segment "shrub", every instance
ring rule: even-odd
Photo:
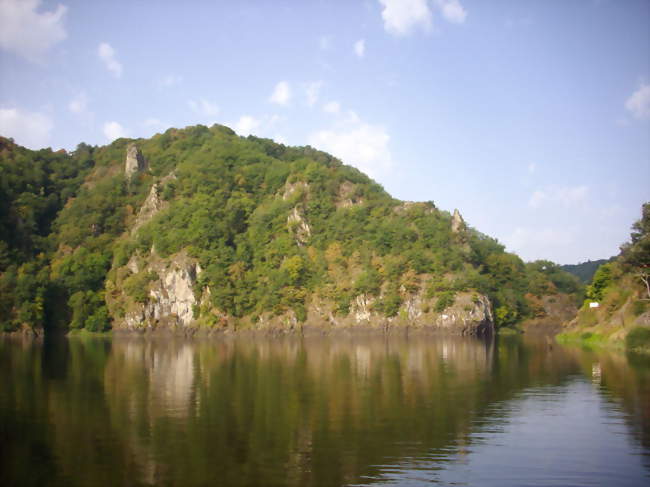
[[[435,311],[440,313],[446,309],[454,304],[455,298],[455,293],[452,291],[445,291],[438,294],[437,299],[435,306]]]
[[[644,327],[634,327],[628,334],[625,341],[626,349],[630,350],[634,350],[645,349],[650,350],[650,328]]]
[[[397,314],[402,303],[402,300],[398,292],[393,291],[388,293],[382,298],[381,302],[376,305],[376,309],[387,316],[392,317]]]
[[[142,304],[147,302],[148,298],[148,287],[149,283],[159,278],[158,275],[152,271],[140,272],[127,278],[124,283],[124,291],[137,302]]]
[[[634,315],[635,316],[639,316],[645,312],[647,308],[647,302],[638,300],[633,302],[632,307],[632,311]]]

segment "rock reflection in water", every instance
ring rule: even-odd
[[[196,341],[169,339],[116,338],[112,340],[64,340],[51,344],[18,344],[0,340],[0,371],[6,383],[0,390],[0,419],[5,426],[0,468],[0,485],[322,485],[369,484],[386,478],[387,472],[397,472],[406,464],[437,471],[460,465],[473,469],[472,454],[488,433],[505,431],[523,397],[534,402],[539,390],[559,390],[579,376],[594,394],[624,408],[626,425],[648,456],[648,364],[635,364],[622,355],[549,347],[545,342],[499,341],[434,337],[358,337],[279,339],[242,336],[236,339]]]
[[[275,475],[274,481],[301,485],[322,477],[334,483],[349,482],[388,453],[398,455],[402,445],[442,444],[463,434],[470,422],[471,412],[483,396],[475,384],[487,382],[492,364],[493,344],[485,341],[447,338],[410,340],[374,338],[334,340],[257,339],[211,342],[115,340],[106,366],[105,391],[114,421],[131,425],[124,437],[147,483],[161,477],[209,479],[218,471],[235,484],[238,478],[260,479]],[[220,460],[199,472],[162,471],[159,465],[181,464],[181,470],[196,459],[182,457],[200,445]],[[187,426],[196,420],[208,427],[190,431]],[[171,418],[185,419],[180,429],[168,423]],[[182,445],[181,450],[160,448],[164,443]],[[284,466],[271,473],[267,462]]]

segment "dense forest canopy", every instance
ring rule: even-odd
[[[327,154],[308,147],[289,147],[256,137],[239,137],[226,126],[172,128],[149,139],[119,139],[104,148],[80,144],[74,152],[30,151],[5,138],[0,140],[0,326],[7,331],[21,327],[108,330],[113,319],[106,300],[114,295],[117,282],[129,296],[129,302],[147,302],[147,285],[158,277],[152,271],[130,272],[124,267],[132,258],[156,255],[163,259],[185,251],[202,268],[194,294],[206,295],[207,305],[234,323],[246,317],[252,320],[265,313],[294,313],[298,320],[305,320],[307,306],[317,297],[335,304],[336,313],[347,314],[352,300],[361,294],[375,297],[374,309],[386,316],[395,316],[407,293],[419,292],[433,300],[439,312],[452,304],[458,292],[471,291],[489,296],[498,326],[511,325],[532,314],[529,297],[565,292],[582,301],[580,281],[549,261],[525,263],[494,240],[437,208],[433,202],[415,203],[396,201],[367,176]],[[128,178],[123,171],[126,148],[134,141],[146,159],[148,168]],[[153,197],[161,209],[144,222],[140,216],[142,205]],[[218,326],[218,314],[195,310],[195,316],[208,326]]]
[[[579,278],[582,283],[589,284],[598,268],[602,265],[606,264],[614,260],[617,257],[612,257],[608,259],[600,259],[592,261],[590,260],[577,264],[570,264],[562,265],[561,269]]]

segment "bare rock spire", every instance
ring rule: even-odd
[[[146,162],[141,152],[135,143],[131,143],[127,148],[126,158],[125,163],[125,175],[130,182],[134,174],[144,171],[146,168]]]
[[[461,230],[465,228],[465,223],[458,209],[455,209],[452,218],[451,225],[451,229],[453,233],[457,233]]]

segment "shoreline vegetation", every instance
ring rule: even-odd
[[[589,349],[605,349],[622,351],[640,354],[650,354],[650,328],[638,326],[631,329],[627,334],[624,339],[616,338],[611,338],[597,332],[585,332],[577,331],[560,333],[555,336],[557,343],[568,346],[577,346]]]
[[[586,298],[576,316],[557,337],[558,343],[577,345],[590,348],[606,348],[623,349],[629,352],[649,354],[650,347],[650,202],[642,205],[641,218],[633,224],[629,242],[623,243],[619,256],[599,266],[585,292]]]

